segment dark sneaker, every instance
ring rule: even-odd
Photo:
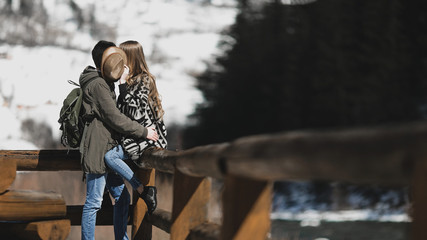
[[[148,213],[149,214],[151,215],[153,213],[157,206],[157,199],[156,194],[157,196],[157,191],[156,187],[152,186],[144,186],[144,190],[143,191],[139,196],[146,204],[147,205]]]

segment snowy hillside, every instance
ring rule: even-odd
[[[23,12],[18,1],[14,0],[8,11],[9,17],[2,16],[0,35],[3,39],[0,49],[0,68],[2,72],[0,79],[0,109],[2,117],[2,125],[0,129],[0,149],[33,149],[37,147],[25,131],[21,123],[33,119],[35,126],[50,126],[53,139],[58,139],[59,133],[57,119],[62,100],[73,87],[66,82],[69,79],[77,81],[80,73],[86,65],[93,65],[90,53],[91,48],[101,38],[119,43],[130,39],[139,41],[143,45],[150,69],[157,78],[158,87],[166,113],[164,121],[168,124],[185,124],[187,115],[192,113],[196,103],[203,101],[200,92],[194,88],[195,76],[205,70],[205,61],[212,61],[214,56],[222,52],[217,47],[222,31],[233,23],[237,11],[234,0],[198,1],[175,0],[171,1],[163,0],[91,1],[75,0],[71,6],[70,1],[43,0],[31,2],[31,14],[23,16],[33,22],[16,29],[6,28],[6,24],[24,24],[15,18]],[[17,42],[26,37],[26,31],[37,36],[30,36],[23,43],[33,40],[39,46],[29,47],[8,42],[8,36],[19,36]],[[5,1],[0,1],[3,12],[8,7]],[[48,22],[39,20],[45,14]],[[29,24],[34,32],[27,30]],[[50,35],[53,31],[57,35]]]

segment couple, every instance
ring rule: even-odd
[[[157,203],[155,187],[142,185],[128,165],[122,160],[129,159],[138,159],[143,150],[149,146],[166,148],[166,130],[162,118],[164,113],[156,86],[154,76],[149,72],[141,44],[135,41],[127,41],[116,47],[114,43],[102,40],[95,45],[92,51],[92,57],[96,68],[89,66],[84,69],[79,80],[83,93],[84,117],[86,124],[80,147],[82,168],[86,177],[86,200],[83,208],[82,221],[82,239],[94,239],[97,212],[101,207],[105,186],[114,199],[114,225],[115,239],[128,239],[127,232],[127,226],[130,196],[123,179],[129,182],[132,187],[144,201],[150,214],[155,210]],[[115,84],[119,80],[120,94],[116,104]]]

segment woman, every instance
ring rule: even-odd
[[[147,147],[151,146],[163,148],[167,148],[166,129],[162,119],[164,113],[155,82],[154,76],[149,72],[141,45],[135,41],[128,41],[121,44],[120,47],[126,53],[128,66],[125,66],[125,72],[120,79],[120,93],[118,101],[118,106],[121,111],[131,119],[136,121],[151,132],[156,133],[154,138],[133,138],[125,137],[122,142],[122,146],[118,146],[106,153],[104,160],[107,166],[121,177],[127,180],[145,202],[147,205],[149,215],[155,210],[157,203],[156,195],[157,191],[155,187],[151,186],[143,186],[130,168],[123,160],[130,158],[133,160],[138,160],[142,153]]]
[[[158,135],[158,140],[126,138],[123,141],[123,146],[127,154],[134,160],[139,159],[143,151],[150,146],[162,148],[167,148],[166,129],[163,120],[164,113],[154,77],[149,71],[141,44],[136,41],[126,41],[118,46],[126,53],[129,70],[129,75],[125,78],[120,78],[120,95],[118,101],[118,106],[121,112],[133,120],[138,122],[146,128],[154,128]]]

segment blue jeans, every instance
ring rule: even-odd
[[[87,187],[86,196],[86,200],[83,208],[81,228],[82,230],[82,240],[95,240],[95,229],[97,212],[101,207],[104,191],[106,186],[115,200],[113,218],[114,229],[115,235],[115,239],[128,239],[127,232],[127,223],[130,200],[130,195],[121,177],[113,173],[104,174],[86,174]]]
[[[105,162],[110,169],[114,171],[107,174],[87,174],[86,176],[87,186],[86,201],[83,208],[82,221],[82,240],[90,239],[94,239],[94,235],[96,222],[96,213],[101,207],[105,187],[107,187],[110,193],[115,200],[113,221],[115,237],[116,240],[123,239],[127,240],[127,224],[130,200],[130,195],[124,183],[123,179],[127,180],[131,185],[135,189],[142,185],[139,180],[135,177],[133,172],[127,164],[123,160],[128,159],[121,146],[117,146],[106,153],[104,158]]]
[[[120,176],[124,179],[129,182],[132,187],[135,191],[138,187],[142,185],[140,181],[134,176],[134,173],[128,165],[124,160],[128,159],[127,155],[124,151],[121,145],[120,145],[116,147],[107,152],[104,159],[106,164],[109,168]]]

